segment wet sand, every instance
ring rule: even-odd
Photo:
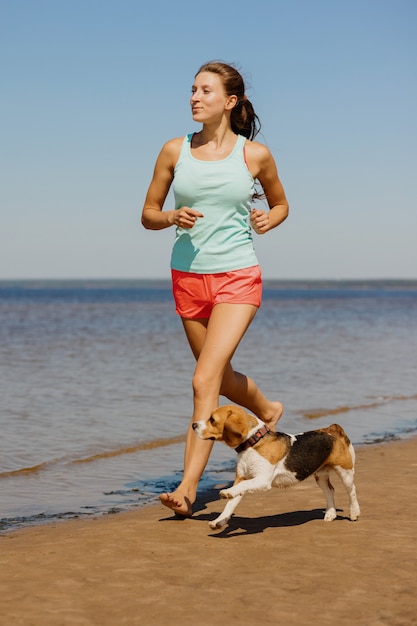
[[[178,521],[160,504],[95,519],[66,522],[7,533],[0,537],[0,624],[7,626],[50,626],[73,625],[121,626],[126,624],[211,626],[272,624],[301,625],[409,626],[417,623],[417,437],[409,440],[358,448],[356,485],[362,514],[358,522],[350,522],[347,516],[347,497],[339,480],[334,478],[338,518],[330,523],[323,522],[324,498],[311,478],[290,490],[248,495],[239,506],[228,527],[220,531],[212,531],[207,524],[224,507],[214,491],[199,502],[193,519]]]

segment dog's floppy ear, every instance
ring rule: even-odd
[[[227,416],[224,424],[223,435],[223,440],[228,446],[233,447],[237,447],[243,440],[246,434],[246,426],[245,421],[242,416],[235,412],[231,409],[228,409]]]

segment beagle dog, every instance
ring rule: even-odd
[[[260,420],[237,406],[227,405],[216,409],[208,419],[194,422],[192,426],[196,434],[202,439],[222,441],[238,452],[235,483],[231,487],[220,491],[220,496],[229,500],[221,514],[213,521],[208,522],[211,528],[218,529],[226,525],[245,493],[268,490],[272,487],[289,487],[305,479],[313,474],[317,483],[324,493],[326,501],[325,521],[333,521],[337,516],[334,499],[334,489],[329,479],[330,470],[334,470],[341,480],[349,496],[349,511],[351,520],[357,520],[360,514],[354,481],[355,452],[349,439],[341,426],[334,424],[328,427],[295,435],[273,432]]]

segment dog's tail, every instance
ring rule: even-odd
[[[332,436],[343,439],[346,444],[347,448],[348,447],[352,444],[349,438],[343,428],[338,424],[333,424],[328,427],[321,429],[322,430]]]

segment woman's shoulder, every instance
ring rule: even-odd
[[[254,141],[247,139],[245,143],[245,149],[247,153],[253,158],[257,160],[262,160],[269,157],[271,153],[268,147],[260,142]]]
[[[184,141],[184,136],[179,137],[173,138],[165,142],[162,148],[162,151],[164,151],[168,153],[175,152],[179,151],[181,148]]]
[[[169,140],[164,143],[159,154],[159,158],[161,162],[168,162],[175,165],[179,157],[182,145],[184,141],[184,136],[180,137],[177,137]]]
[[[245,144],[245,150],[246,160],[253,177],[257,178],[260,173],[273,166],[274,160],[272,155],[268,147],[261,143],[254,141],[247,140]]]

